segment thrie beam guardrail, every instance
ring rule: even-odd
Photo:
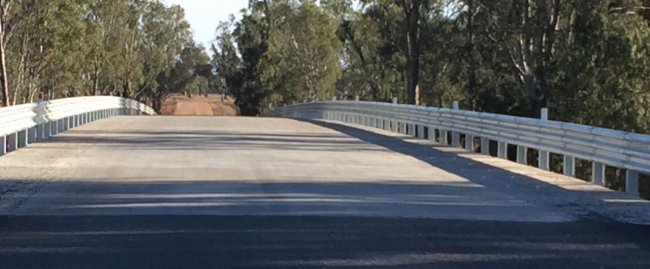
[[[507,158],[507,144],[517,145],[517,162],[526,164],[527,148],[539,150],[538,168],[549,170],[549,152],[564,155],[563,167],[565,175],[575,176],[575,157],[592,162],[592,183],[604,185],[605,165],[626,169],[625,192],[638,196],[638,173],[650,174],[650,135],[639,134],[570,123],[461,110],[457,109],[373,102],[349,101],[316,101],[308,103],[306,102],[280,107],[268,112],[263,116],[310,119],[325,119],[364,125],[414,135],[417,127],[419,137],[424,139],[424,126],[428,129],[428,138],[435,141],[435,130],[439,131],[440,143],[460,147],[460,133],[466,136],[464,148],[474,150],[474,137],[480,137],[481,153],[489,154],[489,140],[498,141],[497,157]],[[447,141],[447,132],[451,133],[451,141]]]
[[[0,150],[0,156],[35,142],[47,139],[52,136],[76,126],[104,118],[119,115],[156,114],[152,108],[144,104],[131,99],[108,96],[87,96],[52,100],[6,107],[0,107],[0,140],[2,144]]]

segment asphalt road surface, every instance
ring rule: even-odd
[[[650,219],[648,203],[586,183],[489,157],[431,145],[390,133],[327,123],[277,119],[220,117],[157,117],[134,116],[105,119],[72,129],[48,141],[34,144],[0,158],[0,268],[642,268],[650,268],[650,228],[633,223],[648,223]]]

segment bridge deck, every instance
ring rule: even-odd
[[[361,265],[435,268],[472,268],[476,266],[512,268],[542,268],[573,264],[580,268],[649,268],[650,260],[647,250],[648,228],[588,218],[594,212],[620,220],[641,223],[650,221],[648,203],[573,179],[498,159],[444,147],[386,132],[329,123],[276,119],[213,117],[132,117],[109,118],[72,129],[48,141],[31,145],[0,158],[0,185],[2,189],[0,228],[0,255],[9,267],[29,268],[43,266],[42,262],[64,265],[71,260],[81,267],[108,268],[130,265],[136,268],[182,265],[186,267],[216,266],[221,268],[266,266],[275,268],[319,266],[344,267]],[[401,221],[385,217],[405,217]]]

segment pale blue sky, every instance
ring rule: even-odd
[[[229,14],[235,14],[239,19],[239,11],[242,9],[247,7],[249,0],[162,0],[169,5],[176,4],[184,7],[186,20],[192,25],[194,39],[198,43],[202,43],[208,50],[215,37],[215,31],[220,21],[224,21],[228,19]]]

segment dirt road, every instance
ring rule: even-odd
[[[209,116],[234,116],[239,115],[239,109],[234,104],[234,100],[228,98],[223,102],[222,102],[219,94],[210,94],[206,97],[202,95],[194,95],[190,98],[181,94],[176,94],[169,97],[162,105],[162,115],[186,115]]]

